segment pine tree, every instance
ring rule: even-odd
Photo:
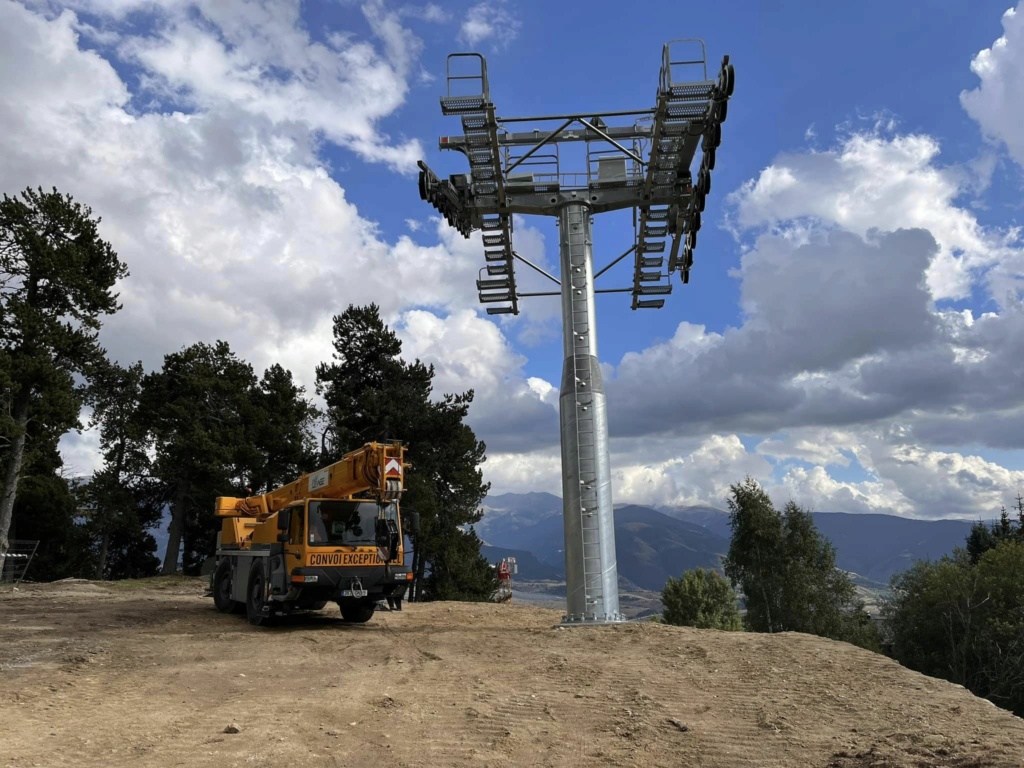
[[[80,524],[77,484],[63,475],[62,459],[58,449],[58,437],[40,431],[38,422],[30,421],[28,428],[28,442],[32,447],[26,456],[12,517],[11,538],[38,541],[38,547],[31,562],[28,578],[33,581],[50,581],[69,577],[92,578],[95,570],[94,554],[85,527]]]
[[[1016,502],[1017,521],[1015,534],[1018,541],[1024,542],[1024,497],[1018,492],[1015,500]]]
[[[402,506],[406,514],[414,509],[420,518],[420,529],[413,539],[415,577],[411,599],[492,599],[497,583],[485,559],[480,554],[480,540],[464,528],[480,520],[479,506],[489,487],[483,482],[480,466],[485,457],[485,446],[464,422],[473,398],[472,390],[432,399],[433,367],[401,359],[401,341],[383,322],[375,303],[364,307],[350,306],[334,319],[333,360],[317,367],[317,391],[323,395],[327,408],[327,420],[337,440],[330,459],[372,440],[400,439],[407,443],[412,469],[408,472]]]
[[[20,198],[4,195],[0,203],[0,319],[0,361],[8,411],[2,426],[6,440],[0,470],[0,569],[8,549],[8,538],[23,467],[43,454],[33,454],[32,436],[41,439],[40,447],[56,443],[52,438],[79,426],[78,416],[84,393],[74,376],[88,376],[91,368],[104,357],[97,340],[101,316],[119,310],[114,284],[128,273],[109,243],[98,237],[99,218],[93,218],[89,208],[56,191],[44,192],[40,189],[22,191]],[[37,422],[39,429],[30,429],[30,423]]]
[[[104,465],[83,488],[80,495],[89,513],[88,529],[97,541],[96,579],[121,576],[141,577],[155,574],[159,562],[155,556],[156,542],[146,530],[159,522],[161,511],[157,489],[150,476],[151,463],[148,454],[148,429],[140,409],[144,372],[141,362],[124,369],[116,363],[105,363],[96,367],[88,399],[93,408],[91,426],[100,428],[100,444]]]
[[[161,571],[164,575],[176,573],[179,555],[186,573],[196,573],[213,550],[215,531],[213,509],[216,496],[230,496],[243,491],[241,476],[253,456],[251,419],[255,418],[252,397],[257,381],[250,365],[236,357],[226,342],[219,341],[212,345],[197,343],[165,357],[162,370],[146,377],[143,388],[143,410],[154,439],[155,456],[154,473],[161,485],[163,498],[170,503],[171,518],[168,531],[168,544]]]
[[[306,397],[304,388],[295,383],[291,372],[275,363],[266,370],[252,396],[248,425],[250,449],[249,464],[244,473],[253,493],[262,493],[290,482],[302,474],[317,468],[320,460],[312,433],[313,424],[318,414],[316,409]]]
[[[993,528],[980,521],[976,521],[972,526],[966,540],[966,551],[972,564],[977,564],[984,552],[994,548],[997,543]]]
[[[1003,505],[1001,509],[999,519],[986,526],[982,521],[975,522],[966,540],[966,551],[972,565],[977,565],[984,553],[996,548],[1000,544],[1007,541],[1024,541],[1024,498],[1019,493],[1016,498],[1016,521]]]

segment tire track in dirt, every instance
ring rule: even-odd
[[[518,707],[509,707],[507,690],[498,690],[494,684],[499,668],[471,671],[460,661],[465,651],[472,647],[494,647],[499,635],[485,632],[482,637],[467,637],[463,631],[429,632],[415,645],[406,640],[404,631],[392,629],[392,635],[401,646],[408,649],[414,660],[405,698],[412,692],[417,698],[409,713],[417,725],[408,729],[417,734],[417,750],[407,756],[411,764],[435,765],[448,764],[455,766],[507,761],[514,745],[514,728],[518,728]],[[516,680],[503,680],[506,687],[515,689]]]
[[[379,613],[375,620],[381,627],[386,648],[383,665],[386,683],[382,687],[383,696],[370,704],[385,710],[399,710],[401,718],[400,728],[412,744],[394,746],[394,756],[402,764],[414,765],[447,763],[452,765],[479,764],[478,756],[492,753],[499,734],[491,733],[472,722],[471,707],[461,705],[470,686],[458,667],[432,650],[431,637],[420,636],[417,643],[411,640],[406,626],[408,614]]]
[[[1020,768],[1024,763],[1024,723],[956,687],[912,673],[881,656],[810,636],[706,632],[648,624],[556,629],[559,613],[534,608],[469,604],[408,604],[403,613],[380,613],[365,625],[343,625],[334,606],[271,629],[253,628],[242,617],[220,615],[194,590],[171,592],[143,589],[120,595],[113,590],[34,587],[30,600],[0,594],[0,660],[30,657],[39,664],[0,670],[2,766],[161,766],[272,768],[461,766],[657,766],[829,768]],[[27,627],[46,626],[53,630],[12,629],[8,617]],[[240,725],[241,734],[221,733],[228,722]]]
[[[764,743],[789,727],[785,717],[779,713],[775,700],[764,696],[772,689],[771,668],[748,659],[738,664],[714,650],[715,633],[707,633],[708,643],[668,644],[664,627],[633,625],[598,630],[605,636],[582,642],[584,649],[593,642],[595,677],[590,689],[599,705],[594,712],[614,719],[614,732],[619,736],[618,753],[625,758],[639,759],[645,755],[652,764],[679,764],[663,758],[665,754],[704,766],[748,766],[760,768],[789,768],[794,764],[782,748],[778,757],[765,756]],[[615,665],[601,665],[599,656],[608,648],[617,646],[619,659]],[[762,648],[757,658],[771,662],[772,650]]]
[[[418,668],[414,687],[423,700],[438,703],[424,708],[421,717],[421,751],[417,755],[424,765],[443,764],[461,765],[499,763],[549,765],[551,753],[584,755],[589,743],[577,737],[585,728],[566,728],[566,722],[586,722],[582,703],[574,698],[575,681],[567,659],[543,647],[550,639],[550,631],[489,630],[485,625],[479,633],[458,626],[440,631],[431,631],[421,641],[416,651],[425,659]],[[519,654],[524,647],[534,652],[528,664],[523,664]],[[482,666],[478,660],[471,667],[459,662],[479,656],[486,660]]]

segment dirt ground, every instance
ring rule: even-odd
[[[840,643],[798,634],[766,635],[701,631],[647,623],[556,630],[559,612],[531,607],[471,604],[410,604],[401,612],[378,613],[367,625],[345,626],[334,606],[269,630],[250,627],[241,617],[216,613],[199,583],[178,580],[110,587],[92,583],[63,583],[0,589],[0,766],[535,766],[714,766],[864,768],[1024,766],[1024,722],[953,685],[913,673],[883,657]]]

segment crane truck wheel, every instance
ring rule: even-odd
[[[239,613],[246,608],[243,604],[231,598],[231,590],[232,568],[229,560],[223,559],[214,571],[212,589],[215,606],[221,613]]]
[[[272,616],[264,614],[263,610],[266,602],[266,581],[262,563],[254,563],[249,577],[246,606],[246,613],[249,623],[255,626],[269,626],[272,622]]]
[[[374,613],[376,606],[372,603],[368,605],[362,604],[345,604],[339,603],[342,619],[347,623],[364,623],[370,620]]]

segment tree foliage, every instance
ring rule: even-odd
[[[997,547],[1001,543],[1007,541],[1024,541],[1024,497],[1018,494],[1015,508],[1016,518],[1015,522],[1006,508],[1002,506],[999,520],[989,525],[979,521],[974,524],[966,540],[966,551],[972,565],[977,565],[982,555],[986,552]]]
[[[215,497],[240,492],[242,468],[254,459],[247,438],[252,412],[250,397],[257,383],[251,366],[237,357],[226,342],[219,341],[212,345],[197,343],[165,357],[162,369],[146,378],[143,406],[154,441],[155,457],[154,472],[162,487],[163,498],[169,502],[171,516],[162,573],[173,574],[180,555],[185,573],[197,572],[208,555],[212,553],[215,527],[213,512]]]
[[[723,564],[725,572],[732,584],[743,592],[747,614],[746,619],[747,625],[756,631],[774,632],[783,630],[783,605],[785,569],[780,560],[783,538],[783,521],[765,491],[748,477],[744,483],[731,486],[732,498],[728,501],[732,534],[729,552]]]
[[[306,397],[304,388],[295,383],[292,373],[277,363],[266,370],[251,396],[252,407],[249,422],[249,461],[240,469],[253,493],[262,493],[292,481],[318,464],[320,458],[313,435],[313,426],[319,412]]]
[[[91,209],[63,194],[28,188],[18,197],[4,196],[0,203],[0,347],[6,412],[3,420],[2,491],[0,495],[0,567],[4,558],[23,466],[40,458],[68,430],[78,426],[78,416],[85,389],[76,385],[75,376],[87,376],[104,355],[97,339],[101,316],[119,310],[114,284],[128,273],[111,246],[98,235],[99,218],[93,218]],[[23,514],[35,514],[23,506]]]
[[[402,509],[417,511],[421,528],[413,538],[413,599],[440,599],[489,600],[496,593],[496,578],[480,553],[480,541],[468,527],[480,520],[479,505],[490,487],[483,482],[480,466],[485,457],[485,447],[465,422],[474,392],[444,394],[440,399],[432,398],[433,367],[401,359],[401,340],[384,323],[375,304],[361,307],[351,305],[334,319],[333,360],[317,367],[317,391],[323,395],[327,408],[327,419],[336,441],[330,456],[334,458],[371,440],[399,439],[407,443],[412,467],[407,476]]]
[[[936,561],[921,561],[892,579],[891,594],[882,611],[894,658],[910,668],[955,682],[1019,715],[1024,715],[1024,535],[1024,524],[1011,521],[1005,513],[999,522],[987,529],[993,538],[982,538],[976,525],[967,538],[968,547]],[[987,545],[977,550],[979,542]]]
[[[144,372],[141,362],[125,368],[115,363],[105,362],[96,366],[89,392],[89,402],[93,408],[91,426],[99,429],[103,465],[80,491],[81,504],[88,512],[87,529],[96,546],[95,578],[133,578],[154,575],[159,564],[155,555],[156,541],[146,530],[159,523],[161,510],[158,488],[151,476],[151,464],[148,454],[148,430],[141,407]]]
[[[0,199],[0,568],[11,536],[41,540],[29,577],[47,579],[69,576],[127,577],[152,573],[157,543],[147,530],[157,523],[167,503],[172,511],[164,572],[174,571],[184,544],[183,563],[193,572],[212,549],[212,508],[215,495],[265,490],[292,479],[316,464],[311,426],[317,413],[286,369],[274,364],[257,383],[249,365],[235,357],[226,344],[195,344],[165,358],[163,369],[145,376],[140,364],[124,368],[108,360],[98,341],[101,317],[119,310],[114,284],[129,273],[110,245],[98,236],[99,217],[67,195],[28,188],[18,196]],[[66,479],[57,445],[62,435],[81,426],[78,417],[84,403],[92,407],[91,427],[98,429],[103,466],[85,481]]]
[[[663,619],[665,623],[682,626],[690,626],[702,629],[715,629],[735,631],[742,629],[742,621],[737,605],[737,596],[727,579],[712,569],[695,568],[684,572],[680,578],[670,578],[662,592],[661,600],[664,606]]]
[[[732,536],[724,567],[727,576],[744,596],[747,626],[754,631],[769,632],[798,631],[850,642],[870,648],[877,648],[877,634],[848,574],[836,568],[834,546],[818,533],[810,513],[790,501],[781,512],[775,509],[767,493],[750,477],[742,483],[732,486],[729,504]]]
[[[33,434],[35,425],[30,422],[29,430],[34,446],[29,460],[25,463],[13,512],[11,538],[39,541],[28,575],[31,580],[52,580],[70,577],[93,577],[95,566],[91,539],[78,514],[77,485],[62,474],[62,463],[56,441]]]
[[[104,466],[81,491],[81,501],[88,514],[86,525],[96,544],[96,574],[114,579],[151,573],[157,544],[146,531],[158,522],[165,507],[169,507],[168,544],[161,569],[164,574],[176,572],[179,559],[185,572],[196,573],[213,551],[217,526],[212,512],[216,496],[256,494],[290,481],[315,466],[311,425],[316,413],[287,369],[273,364],[258,381],[249,364],[236,356],[225,341],[213,344],[197,343],[165,357],[162,369],[145,376],[140,363],[124,370],[112,362],[97,366],[89,400],[94,408],[93,425],[100,428]]]

